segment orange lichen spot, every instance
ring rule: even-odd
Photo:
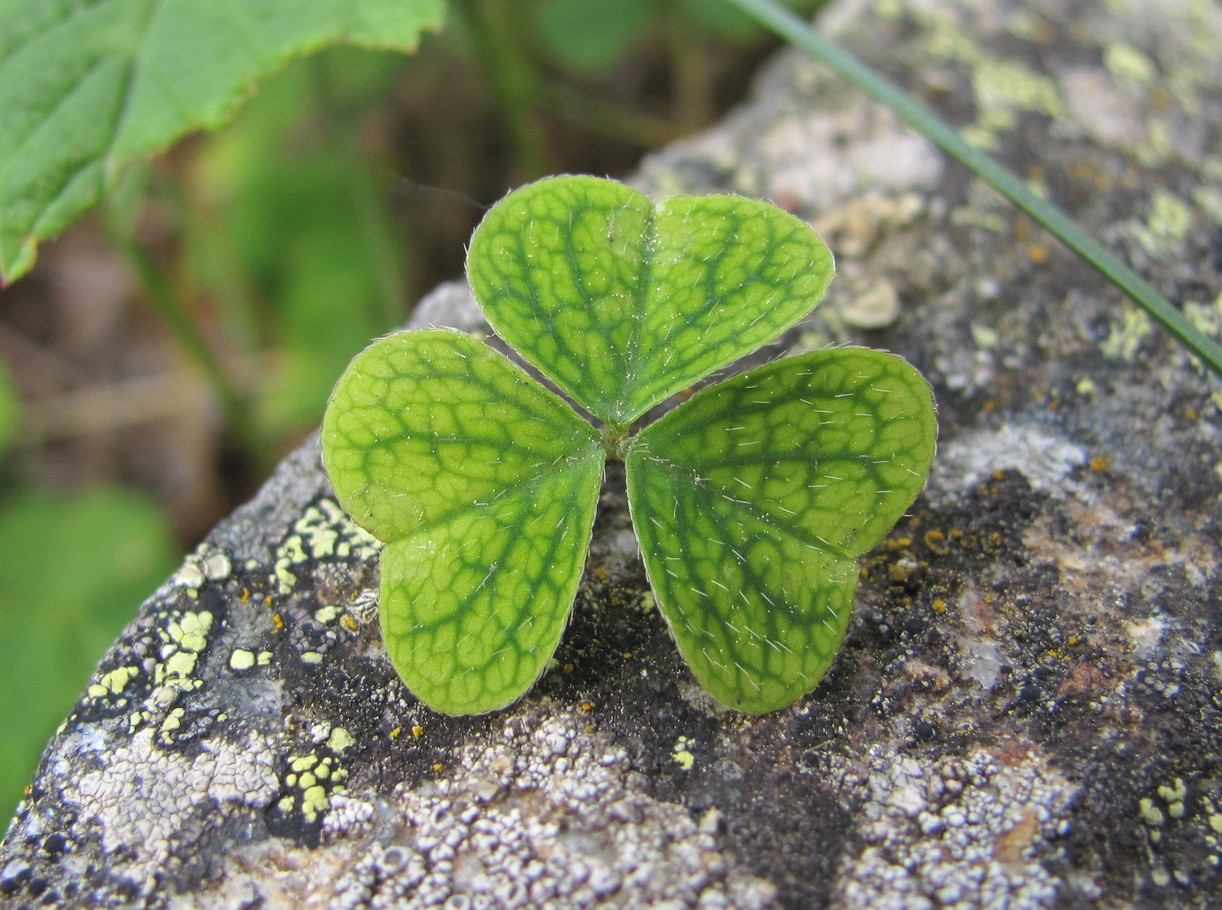
[[[1103,471],[1108,469],[1111,463],[1111,459],[1104,456],[1095,456],[1090,459],[1089,466],[1092,471]]]
[[[346,615],[341,618],[340,624],[351,631],[357,631],[358,625],[354,618],[350,615]]]
[[[1072,647],[1072,646],[1076,646],[1081,643],[1081,638],[1077,635],[1070,635],[1067,639],[1067,644]]]
[[[631,651],[626,651],[622,653],[622,658],[626,660],[632,659],[633,655]]]
[[[985,401],[982,405],[982,409],[987,412],[993,412],[997,406],[995,401],[991,399]]]
[[[898,563],[891,566],[889,572],[889,578],[891,582],[897,583],[905,581],[910,573],[910,568]]]
[[[583,729],[586,734],[591,734],[594,732],[594,728],[592,725],[586,724]]]
[[[944,614],[948,608],[945,600],[941,598],[935,598],[931,604],[931,608],[935,613]]]
[[[931,529],[924,534],[924,541],[927,547],[934,552],[940,554],[946,553],[948,549],[946,545],[946,535],[941,530],[935,529]]]
[[[273,599],[271,595],[266,595],[264,598],[264,604],[269,607],[271,606]]]
[[[911,537],[901,537],[896,540],[896,545],[900,547],[907,547],[911,546],[912,542]]]
[[[1047,249],[1041,244],[1034,243],[1027,246],[1027,255],[1030,261],[1037,264],[1045,262],[1048,257]]]
[[[423,735],[424,731],[423,726],[419,725],[414,725],[411,729],[411,734],[414,739],[418,739]]]
[[[584,713],[588,713],[592,711],[596,706],[596,702],[590,701],[583,701],[580,706],[580,710]]]
[[[248,588],[244,587],[243,586],[239,599],[241,603],[247,603],[250,597],[250,592]]]
[[[279,613],[273,614],[272,621],[275,633],[277,633],[283,630],[285,626],[284,620]]]
[[[396,727],[389,731],[389,736],[393,739],[397,739],[400,735],[402,731],[402,727]]]

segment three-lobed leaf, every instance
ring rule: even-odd
[[[254,84],[293,58],[336,42],[412,50],[422,30],[440,27],[444,6],[442,0],[317,0],[308,4],[282,0],[245,0],[239,3],[213,3],[177,0],[0,0],[0,107],[5,125],[0,131],[0,285],[15,280],[32,267],[38,242],[62,230],[114,185],[128,165],[170,144],[194,128],[214,128],[226,122]]]
[[[915,369],[894,355],[857,347],[808,353],[755,368],[702,391],[638,433],[625,456],[629,503],[645,566],[659,606],[687,663],[705,688],[720,701],[739,710],[760,713],[783,707],[814,687],[830,667],[846,631],[856,586],[856,556],[874,547],[923,488],[934,453],[934,403],[930,387]]]
[[[537,182],[511,193],[488,213],[473,235],[468,255],[468,273],[475,296],[495,331],[589,412],[616,428],[626,426],[658,402],[769,341],[794,324],[818,302],[835,272],[832,255],[806,223],[767,203],[735,196],[675,196],[654,205],[646,196],[621,183],[583,176],[564,176]]]
[[[482,713],[516,700],[542,672],[567,622],[588,547],[605,457],[598,434],[558,397],[541,386],[503,356],[465,334],[445,329],[395,334],[377,341],[354,359],[336,387],[324,418],[322,437],[325,464],[341,504],[361,524],[383,540],[380,601],[383,636],[393,664],[415,694],[436,709],[455,714]]]
[[[496,709],[523,695],[547,664],[567,621],[587,551],[604,461],[624,457],[632,518],[658,604],[688,665],[710,693],[728,706],[757,714],[784,706],[814,687],[832,663],[848,626],[857,580],[856,557],[877,543],[922,489],[933,456],[937,430],[932,392],[918,372],[895,355],[852,347],[811,353],[765,365],[703,390],[630,438],[628,424],[658,402],[786,329],[818,300],[833,272],[832,256],[806,224],[766,204],[729,196],[677,197],[658,204],[620,184],[583,176],[540,181],[511,194],[489,213],[473,237],[467,264],[474,292],[492,326],[579,404],[606,424],[601,434],[505,358],[466,336],[442,329],[407,333],[380,340],[353,361],[333,393],[323,425],[324,458],[342,505],[382,541],[382,627],[390,657],[413,692],[436,710],[466,714]]]

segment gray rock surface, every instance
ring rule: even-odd
[[[1219,425],[1222,385],[1073,257],[883,111],[793,52],[766,68],[753,100],[718,128],[648,160],[636,181],[652,193],[730,191],[768,197],[812,221],[837,253],[841,270],[826,304],[766,355],[851,340],[898,351],[927,373],[940,401],[942,448],[929,488],[880,548],[865,558],[855,620],[836,666],[816,691],[792,707],[758,719],[717,709],[688,676],[650,600],[626,512],[621,473],[610,471],[584,582],[555,666],[516,707],[482,718],[443,718],[420,706],[391,673],[366,595],[377,583],[376,546],[336,508],[311,442],[285,461],[257,498],[228,519],[141,608],[52,742],[0,850],[0,894],[10,906],[259,907],[1074,907],[1222,906],[1222,665]],[[1218,338],[1222,314],[1222,7],[1197,0],[1113,0],[1109,2],[842,0],[832,11],[842,40],[941,111],[1049,195]],[[420,308],[415,323],[482,327],[464,286],[443,286]]]

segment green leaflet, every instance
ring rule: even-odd
[[[773,362],[705,389],[632,437],[627,425],[649,407],[793,324],[819,298],[833,272],[831,255],[807,225],[763,203],[726,196],[678,197],[655,205],[624,185],[585,177],[560,177],[526,186],[494,207],[477,230],[467,258],[472,285],[491,325],[605,425],[600,433],[509,361],[463,334],[434,330],[404,333],[377,342],[354,360],[336,386],[322,428],[323,457],[343,507],[382,541],[382,630],[395,668],[415,694],[435,709],[459,715],[493,710],[519,698],[541,673],[565,626],[585,559],[605,457],[624,457],[632,520],[657,602],[694,674],[715,698],[738,710],[760,713],[783,707],[813,688],[831,665],[848,627],[857,581],[856,557],[876,545],[924,487],[938,432],[931,389],[916,370],[894,355],[857,348],[834,349]]]
[[[489,212],[472,237],[467,270],[475,295],[495,331],[589,411],[615,428],[622,428],[658,402],[777,336],[817,304],[835,271],[830,251],[804,222],[766,203],[734,196],[673,197],[657,204],[625,185],[589,177],[571,176],[538,181],[510,194]]]
[[[923,488],[934,453],[936,423],[931,389],[917,371],[899,358],[879,351],[845,348],[802,355],[755,368],[699,393],[636,435],[625,458],[629,501],[644,561],[660,607],[687,662],[703,685],[724,704],[753,713],[781,707],[813,688],[831,664],[847,627],[857,579],[856,556],[874,547]]]
[[[394,334],[375,343],[352,362],[335,389],[323,421],[322,440],[325,463],[342,506],[362,525],[383,540],[381,602],[383,635],[396,670],[418,697],[435,709],[456,714],[480,713],[507,705],[526,691],[543,670],[567,622],[588,547],[604,461],[599,435],[564,403],[499,354],[466,335],[447,329]]]
[[[226,122],[254,84],[296,57],[338,42],[412,50],[422,30],[440,26],[443,0],[317,0],[308,4],[284,0],[244,0],[230,3],[142,0],[5,0],[0,3],[0,106],[5,126],[0,132],[0,285],[11,282],[33,267],[37,243],[63,229],[115,184],[128,165],[164,148],[194,128],[214,128]]]

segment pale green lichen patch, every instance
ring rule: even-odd
[[[1118,79],[1137,87],[1146,88],[1154,82],[1158,74],[1156,66],[1144,52],[1130,44],[1123,42],[1115,42],[1105,47],[1103,53],[1103,61],[1106,68]]]
[[[373,560],[381,549],[378,540],[350,520],[334,500],[324,499],[306,509],[293,526],[292,531],[279,546],[275,554],[272,580],[280,594],[290,594],[296,586],[298,568],[313,560]]]
[[[315,612],[314,617],[316,621],[323,625],[330,625],[337,620],[343,611],[340,607],[333,605],[329,605],[321,608]]]
[[[256,660],[256,656],[254,652],[244,649],[235,649],[230,656],[229,667],[235,671],[240,672],[250,669],[255,666]]]
[[[298,809],[307,821],[314,822],[329,808],[331,796],[347,792],[342,783],[347,777],[348,773],[335,756],[321,756],[312,754],[292,755],[287,758],[287,769],[283,779],[283,786],[290,791],[277,802],[278,808],[285,813]],[[331,732],[333,737],[342,727]]]
[[[197,597],[200,589],[208,582],[219,583],[228,578],[232,572],[232,564],[230,559],[224,552],[206,543],[199,546],[197,550],[186,557],[183,564],[173,577],[172,582],[175,586],[186,590],[191,597]]]
[[[355,740],[349,732],[343,727],[335,727],[328,738],[327,743],[328,748],[337,754],[341,754],[348,748],[355,743]]]
[[[87,691],[88,696],[92,698],[104,698],[122,693],[129,682],[139,674],[140,670],[139,666],[122,666],[103,674],[96,683],[90,685]],[[126,699],[121,699],[116,703],[121,705],[126,703]]]
[[[1153,329],[1152,321],[1146,313],[1125,302],[1123,306],[1123,313],[1118,322],[1114,323],[1108,335],[1100,345],[1100,349],[1105,356],[1114,359],[1132,361],[1143,341],[1149,336]]]
[[[693,768],[695,761],[694,755],[689,748],[692,741],[686,736],[680,734],[675,743],[672,752],[672,759],[685,771],[689,771]]]

